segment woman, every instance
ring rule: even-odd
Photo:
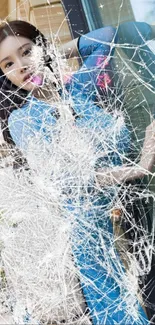
[[[115,29],[109,27],[102,29],[91,37],[91,33],[80,38],[78,42],[78,49],[84,60],[82,68],[74,74],[65,89],[60,90],[56,77],[52,83],[52,106],[49,99],[46,103],[45,91],[46,81],[42,72],[34,72],[34,63],[31,57],[31,53],[34,43],[43,48],[43,65],[50,68],[51,72],[56,75],[52,65],[51,59],[48,55],[48,43],[44,36],[33,26],[23,21],[13,21],[0,27],[0,57],[1,79],[1,115],[4,138],[8,143],[16,145],[26,156],[32,139],[40,138],[48,144],[52,143],[57,125],[60,122],[59,135],[63,124],[67,127],[68,118],[70,130],[75,127],[84,137],[85,141],[91,139],[90,143],[96,151],[96,160],[93,164],[94,173],[88,183],[90,187],[79,194],[78,208],[74,191],[66,182],[62,192],[68,194],[64,202],[67,211],[71,211],[74,216],[75,224],[72,241],[74,260],[78,270],[81,286],[92,324],[96,325],[107,324],[147,324],[147,319],[141,307],[137,304],[137,316],[134,315],[127,302],[123,297],[128,296],[125,283],[124,294],[120,286],[125,273],[121,264],[117,264],[119,257],[113,246],[113,235],[112,226],[109,216],[109,212],[119,192],[118,184],[141,177],[151,171],[155,156],[155,143],[154,139],[155,121],[147,128],[140,161],[138,165],[132,164],[124,164],[124,154],[127,154],[130,148],[130,136],[122,117],[117,114],[112,115],[95,104],[100,94],[106,103],[107,92],[112,91],[113,83],[113,78],[111,70],[111,56],[113,52],[110,47],[111,42],[115,40]],[[66,104],[72,98],[72,104],[68,106],[64,117],[62,106],[56,104],[60,99],[60,94]],[[107,255],[110,250],[110,257],[108,263]],[[70,54],[70,44],[66,48]],[[57,137],[58,144],[61,139]]]

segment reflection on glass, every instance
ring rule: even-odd
[[[124,1],[120,0],[93,0],[93,3],[88,0],[81,0],[84,11],[85,12],[89,27],[90,30],[103,26],[110,25],[117,26],[121,23],[127,21],[134,21],[132,20],[140,21],[144,21],[151,24],[155,24],[155,0],[128,0]]]
[[[155,0],[130,0],[133,11],[134,12],[135,20],[140,21],[144,21],[151,24],[155,23]]]

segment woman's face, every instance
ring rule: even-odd
[[[35,90],[38,86],[33,82],[33,78],[34,74],[32,60],[31,55],[31,51],[32,47],[34,44],[31,40],[24,37],[7,36],[0,44],[0,67],[2,71],[11,82],[18,87],[23,89],[29,91]]]

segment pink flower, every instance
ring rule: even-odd
[[[101,67],[102,68],[106,68],[104,67],[108,66],[109,62],[107,59],[107,56],[101,56],[103,57],[98,57],[97,60],[96,65]]]
[[[107,88],[107,84],[108,86],[111,82],[111,79],[108,73],[103,73],[105,74],[100,74],[97,78],[97,86],[101,87],[102,88]]]

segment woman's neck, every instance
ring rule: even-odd
[[[49,88],[51,89],[43,88],[39,88],[34,90],[36,91],[33,91],[32,95],[36,97],[38,99],[48,102],[59,102],[61,98],[58,91],[53,87]]]

